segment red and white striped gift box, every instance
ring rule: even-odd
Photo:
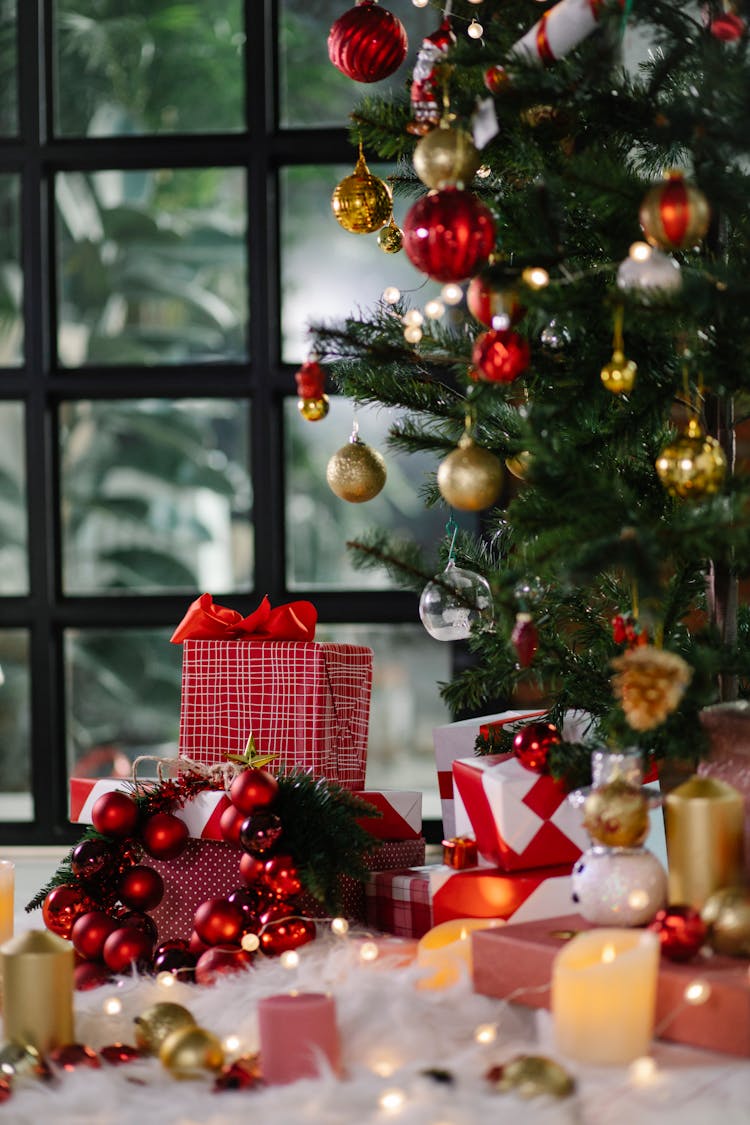
[[[261,754],[275,754],[274,769],[300,768],[354,790],[364,788],[372,671],[372,650],[358,645],[293,641],[243,640],[186,640],[183,644],[181,712],[179,743],[179,755],[208,765],[225,760],[228,754],[242,754],[251,733]]]

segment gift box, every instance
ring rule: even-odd
[[[193,928],[193,918],[196,908],[210,897],[222,897],[243,884],[239,874],[240,849],[224,842],[191,839],[181,855],[171,860],[149,860],[149,865],[158,871],[164,881],[164,896],[159,906],[150,912],[157,926],[159,941],[175,938],[189,938]],[[424,839],[391,841],[374,848],[363,860],[370,870],[423,863],[425,852]],[[365,912],[365,892],[363,883],[342,875],[340,885],[343,915],[353,920],[363,921]],[[322,905],[309,895],[301,895],[295,909],[307,916],[327,917]]]
[[[659,1038],[744,1057],[750,1056],[750,985],[747,960],[714,955],[709,958],[697,958],[687,963],[675,963],[662,958],[658,981],[655,1025]],[[480,931],[472,935],[474,989],[479,993],[535,1008],[550,1008],[553,959],[566,940],[576,932],[594,928],[578,915],[566,915],[555,918],[511,925],[497,929]],[[685,990],[698,980],[709,987],[707,999],[698,1005],[685,1002]]]
[[[512,755],[489,755],[455,760],[453,764],[455,800],[456,833],[463,834],[473,831],[479,852],[485,860],[507,871],[574,863],[590,843],[581,823],[581,811],[570,804],[564,789],[555,779],[528,770]]]
[[[474,918],[527,920],[554,916],[570,908],[570,865],[511,873],[494,868],[480,867],[459,871],[444,865],[429,865],[408,870],[376,871],[365,886],[367,923],[373,928],[405,937],[420,937],[436,924],[456,918]]]
[[[416,791],[384,790],[357,790],[354,795],[370,804],[381,816],[358,817],[358,823],[373,836],[384,841],[420,840],[422,824],[422,794]],[[175,815],[186,823],[191,836],[200,839],[221,841],[220,821],[222,813],[231,802],[222,790],[212,790],[200,793],[175,810]],[[71,778],[70,785],[69,818],[71,822],[91,824],[93,806],[99,797],[115,790],[132,792],[132,783],[123,779],[96,779]],[[148,783],[138,782],[141,787]]]

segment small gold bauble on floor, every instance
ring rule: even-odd
[[[139,1016],[134,1019],[136,1045],[142,1050],[152,1054],[158,1053],[163,1042],[170,1034],[177,1030],[195,1026],[195,1019],[184,1006],[169,1002],[160,1002],[149,1007]]]
[[[162,1063],[176,1078],[185,1079],[205,1077],[205,1071],[219,1071],[224,1063],[224,1052],[220,1041],[212,1032],[200,1027],[194,1026],[179,1029],[171,1033],[162,1043],[159,1054]]]

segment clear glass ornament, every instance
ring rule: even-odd
[[[571,335],[568,329],[555,318],[552,318],[549,322],[542,330],[540,334],[540,340],[543,346],[551,350],[559,350],[568,345],[571,341]]]
[[[445,641],[462,640],[468,638],[474,625],[482,618],[491,619],[491,592],[488,582],[479,574],[456,566],[450,561],[445,570],[425,587],[420,598],[419,609],[420,618],[427,632],[436,640]]]

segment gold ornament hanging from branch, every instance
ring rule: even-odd
[[[378,238],[378,245],[384,253],[393,254],[400,252],[403,247],[403,234],[391,215],[390,222],[379,231]]]
[[[372,174],[366,163],[361,142],[360,142],[358,159],[353,173],[339,182],[332,194],[331,205],[335,217],[341,226],[351,233],[364,234],[375,233],[388,222],[392,214],[392,198],[389,186],[382,180]]]
[[[385,461],[381,454],[361,440],[358,435],[358,427],[356,423],[348,443],[333,454],[328,463],[326,473],[327,483],[336,496],[350,503],[362,503],[370,500],[380,493],[386,482],[387,474]]]
[[[470,434],[471,419],[467,418],[466,429],[456,448],[441,461],[437,473],[437,484],[441,494],[448,504],[460,510],[479,511],[491,506],[499,497],[503,485],[504,474],[501,462],[492,452],[476,444]]]
[[[723,485],[727,468],[727,459],[719,442],[705,432],[697,418],[691,418],[682,434],[673,442],[663,448],[654,464],[662,484],[671,495],[686,499],[699,499],[717,493]]]
[[[460,126],[450,124],[448,117],[444,115],[439,127],[423,136],[416,145],[413,156],[414,168],[422,182],[430,189],[441,189],[454,186],[467,187],[481,164],[481,158],[469,132]]]
[[[635,362],[627,358],[624,353],[623,328],[624,311],[622,306],[618,306],[614,317],[613,351],[611,360],[602,367],[600,374],[601,382],[607,390],[616,395],[627,394],[633,389],[637,372],[637,366]]]

